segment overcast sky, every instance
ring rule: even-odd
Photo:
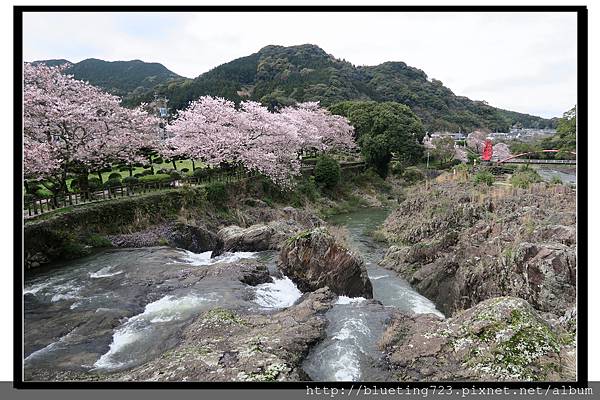
[[[225,62],[251,54],[268,44],[289,45],[313,43],[338,58],[343,58],[357,65],[374,65],[387,61],[403,61],[426,72],[429,77],[439,79],[456,94],[487,102],[494,106],[546,117],[559,116],[576,103],[576,14],[558,13],[25,13],[23,26],[24,56],[26,61],[60,58],[75,62],[88,58],[98,58],[111,61],[136,59],[161,63],[176,73],[188,77],[194,77]]]

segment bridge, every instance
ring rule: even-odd
[[[559,150],[550,149],[544,150],[517,154],[495,162],[499,165],[504,164],[553,164],[572,165],[576,165],[577,161],[576,159],[538,159],[522,158],[525,156],[541,153],[559,153]],[[576,156],[576,152],[569,151],[569,154]]]

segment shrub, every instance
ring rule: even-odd
[[[120,167],[119,170],[121,172],[125,172],[129,171],[129,167]]]
[[[80,185],[80,181],[79,177],[74,177],[69,184],[69,187],[71,191],[76,192],[80,190],[81,189]]]
[[[108,176],[108,180],[117,179],[121,180],[122,179],[122,175],[120,173],[114,172]],[[126,168],[125,170],[127,170]]]
[[[390,163],[390,172],[394,175],[401,176],[405,169],[403,163],[399,161],[394,161]]]
[[[533,169],[528,166],[520,166],[516,171],[510,178],[510,182],[514,187],[526,189],[533,183],[541,182],[543,180],[538,173]]]
[[[553,176],[551,180],[550,179],[550,184],[555,185],[561,185],[563,183],[561,178],[558,176]]]
[[[480,170],[482,171],[478,171],[473,177],[473,180],[475,184],[484,184],[488,186],[492,186],[495,180],[495,178],[493,174],[489,171],[485,170]]]
[[[164,162],[163,158],[158,157],[158,158],[153,159],[152,162],[155,164],[163,164]]]
[[[162,168],[157,171],[157,174],[169,174],[171,170],[170,170],[166,168]]]
[[[51,198],[53,194],[51,191],[44,187],[39,187],[35,192],[35,196],[38,198]]]
[[[141,173],[137,173],[133,175],[133,177],[140,178],[144,176],[145,175]]]
[[[219,182],[215,182],[210,184],[206,186],[207,194],[207,200],[211,202],[214,205],[220,207],[224,207],[228,200],[228,196],[225,184]]]
[[[189,171],[189,169],[187,168],[182,168],[181,171],[181,173],[188,173]]]
[[[169,173],[169,174],[173,180],[178,180],[182,178],[182,176],[180,172],[176,170],[171,170]]]
[[[408,183],[412,184],[425,179],[425,174],[420,170],[416,167],[412,166],[411,167],[407,167],[402,175],[403,179]]]
[[[139,182],[142,183],[147,183],[166,182],[170,182],[172,177],[168,174],[157,174],[155,175],[146,175],[140,178],[139,177]]]
[[[139,183],[139,181],[138,177],[134,176],[127,176],[129,177],[125,177],[122,181],[123,184],[128,186],[132,186]]]
[[[193,171],[192,175],[196,178],[200,180],[205,178],[208,176],[209,172],[210,171],[206,168],[197,168]]]
[[[141,173],[144,176],[149,176],[154,175],[153,171],[150,169],[151,170],[146,170]]]
[[[88,180],[88,188],[90,191],[94,191],[99,190],[102,186],[100,179],[96,177],[89,177]]]
[[[85,244],[95,248],[105,248],[112,247],[112,243],[109,239],[104,236],[96,234],[91,234],[91,235],[85,238],[84,239]]]
[[[332,189],[336,187],[340,181],[341,173],[340,165],[336,160],[331,157],[326,155],[321,155],[323,156],[318,157],[315,167],[314,174],[315,178],[315,182],[324,187],[328,189]]]
[[[110,179],[105,182],[104,185],[105,188],[118,187],[122,185],[120,179],[112,178],[114,179]]]
[[[317,199],[318,195],[317,186],[315,182],[315,177],[311,176],[307,178],[309,179],[304,179],[298,184],[297,189],[298,192],[303,195],[309,200],[313,202]]]

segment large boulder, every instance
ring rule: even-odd
[[[279,264],[279,269],[294,282],[301,291],[308,292],[328,286],[335,294],[356,297],[373,298],[373,292],[372,285],[368,277],[364,261],[342,245],[336,242],[335,238],[324,228],[317,228],[310,231],[306,231],[287,241],[280,253]]]
[[[176,223],[171,229],[166,239],[171,246],[185,249],[195,253],[199,253],[212,250],[220,245],[220,238],[214,233],[203,227],[199,226],[189,225],[181,223]]]
[[[537,190],[528,192],[500,189],[477,188],[472,185],[452,182],[441,182],[429,188],[416,188],[408,192],[406,200],[390,215],[379,233],[392,244],[381,263],[383,267],[397,271],[419,292],[432,300],[446,316],[468,308],[486,299],[502,296],[519,297],[526,300],[539,311],[553,313],[558,318],[574,305],[576,297],[576,239],[575,192],[567,188],[541,187]]]
[[[167,223],[152,227],[142,231],[125,234],[113,235],[108,237],[114,247],[134,248],[158,246],[167,244],[172,247],[180,248],[197,253],[209,251],[221,246],[220,239],[215,233],[203,226],[183,223]]]
[[[487,300],[446,320],[440,320],[432,315],[406,315],[398,313],[392,320],[380,343],[395,379],[402,381],[567,381],[575,379],[575,346],[574,335],[558,327],[552,327],[524,300],[511,297],[500,297]]]
[[[235,225],[222,228],[217,234],[220,241],[218,246],[213,250],[212,257],[215,257],[225,252],[279,250],[286,239],[298,233],[302,228],[295,220],[291,219],[273,221],[266,224],[256,224],[247,228],[243,228]]]

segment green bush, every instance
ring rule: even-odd
[[[318,184],[328,189],[332,189],[336,187],[340,181],[341,175],[341,171],[339,163],[331,157],[326,155],[321,155],[323,156],[318,157],[315,167],[314,173],[315,181]]]
[[[187,173],[189,172],[189,168],[182,168],[181,171],[181,173]]]
[[[411,184],[425,179],[425,174],[419,169],[416,167],[412,166],[406,168],[402,175],[402,177],[407,183]]]
[[[555,185],[561,185],[563,183],[561,178],[558,176],[553,176],[551,180],[550,179],[550,184]]]
[[[122,175],[120,173],[114,172],[108,176],[108,180],[117,179],[121,180],[122,179]]]
[[[219,182],[215,182],[210,184],[206,186],[207,194],[207,200],[216,206],[220,207],[224,207],[228,200],[228,195],[225,184]]]
[[[182,174],[179,171],[175,170],[171,170],[169,173],[169,174],[173,180],[178,180],[182,178]]]
[[[209,173],[209,170],[206,168],[197,168],[193,171],[192,175],[196,178],[199,179],[203,179],[207,177]]]
[[[155,164],[163,164],[164,162],[163,158],[158,157],[158,158],[153,159],[152,162]]]
[[[112,247],[112,243],[109,239],[104,236],[96,234],[91,234],[91,235],[83,239],[84,243],[92,247],[97,248],[105,248]]]
[[[44,187],[40,187],[36,190],[35,191],[35,196],[38,198],[50,198],[54,195],[53,194],[51,191]]]
[[[106,188],[117,187],[122,186],[121,180],[119,179],[118,179],[115,178],[107,180],[104,184],[105,189]]]
[[[99,178],[95,177],[89,177],[88,180],[88,188],[90,191],[94,191],[99,190],[102,186],[102,184]]]
[[[133,175],[133,177],[140,178],[146,175],[143,174],[141,173],[137,173]]]
[[[304,179],[299,183],[297,187],[297,191],[308,199],[309,201],[314,202],[318,197],[318,193],[317,186],[315,182],[315,177],[311,176],[306,179]]]
[[[511,175],[510,181],[511,185],[517,188],[521,188],[525,189],[529,187],[533,183],[541,182],[543,180],[540,176],[535,170],[528,166],[520,166],[512,176]]]
[[[166,168],[162,168],[157,171],[157,174],[169,174],[171,170]]]
[[[119,170],[121,172],[125,172],[129,171],[129,167],[120,167]]]
[[[148,170],[144,170],[141,174],[144,176],[149,176],[154,175],[153,171],[150,169]]]
[[[139,183],[139,178],[135,176],[128,176],[123,179],[122,182],[124,185],[131,186],[135,185]]]
[[[172,177],[168,174],[157,174],[155,175],[146,175],[140,178],[139,177],[139,182],[142,183],[147,183],[166,182],[170,182]]]
[[[493,174],[489,171],[485,170],[480,170],[482,171],[478,171],[473,177],[473,180],[475,184],[484,184],[488,186],[492,186],[495,180],[495,178]]]
[[[390,172],[394,175],[401,176],[403,173],[405,169],[403,163],[399,161],[392,161],[389,168]]]

